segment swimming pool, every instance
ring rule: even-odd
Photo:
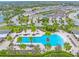
[[[48,44],[48,43],[52,46],[63,46],[64,45],[63,38],[57,34],[53,34],[49,36],[44,35],[40,37],[33,37],[32,39],[32,43],[42,43],[44,45]],[[22,37],[22,39],[21,43],[30,43],[29,37]]]

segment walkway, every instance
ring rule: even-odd
[[[1,43],[0,46],[0,50],[6,50],[8,47],[10,43],[10,41],[5,41]]]

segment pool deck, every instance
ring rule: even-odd
[[[42,31],[37,29],[35,32],[30,31],[32,30],[25,31],[27,32],[21,31],[23,32],[16,34],[19,35],[15,38],[13,43],[16,44],[20,44],[15,42],[17,42],[17,38],[20,36],[21,37],[31,37],[29,36],[36,37],[40,37],[44,35],[46,33]],[[67,40],[65,39],[66,37],[65,38],[58,32],[56,32],[51,34],[57,34],[63,38],[65,42]],[[28,44],[30,43],[25,43]],[[36,44],[35,42],[34,44]],[[37,33],[39,34],[36,34]],[[33,35],[34,34],[36,35]],[[16,35],[15,34],[15,36],[16,36]],[[39,44],[39,43],[38,42],[38,44]]]
[[[37,29],[35,32],[32,32],[31,30],[28,30],[26,33],[23,31],[22,32],[17,34],[18,36],[14,39],[13,44],[19,44],[19,43],[17,43],[17,39],[20,36],[20,37],[30,37],[31,35],[32,37],[40,37],[43,36],[46,33],[42,31]],[[59,31],[51,34],[57,34],[62,37],[64,42],[68,42],[68,37],[65,34],[62,33],[62,31]],[[40,34],[32,35],[32,34],[39,33]],[[26,44],[29,44],[29,43],[26,43]],[[25,36],[24,34],[26,34]],[[15,33],[16,34],[16,33]],[[28,34],[28,35],[27,34]],[[15,35],[16,36],[16,35]],[[36,44],[36,43],[35,43]],[[38,43],[39,44],[39,43]]]
[[[13,44],[19,44],[21,43],[17,43],[17,39],[20,35],[20,37],[31,37],[29,36],[36,37],[40,37],[44,35],[45,33],[44,32],[37,29],[35,32],[30,31],[32,30],[25,31],[27,32],[22,31],[22,32],[17,34],[18,36],[14,35],[17,33],[12,34],[12,36],[16,36],[16,37],[13,42]],[[31,44],[29,43],[24,43],[27,44]],[[35,34],[37,35],[32,35]],[[35,42],[34,44],[36,44]],[[39,34],[36,34],[37,33]],[[26,35],[27,34],[29,35]],[[39,43],[38,42],[38,44],[39,44]]]
[[[30,31],[32,30],[27,30],[26,33],[23,31],[22,32],[17,34],[18,36],[14,35],[14,34],[12,35],[16,36],[16,37],[13,42],[14,45],[16,45],[14,48],[17,50],[19,49],[17,45],[19,45],[21,43],[17,43],[17,39],[20,35],[22,37],[31,37],[29,36],[36,37],[40,37],[44,35],[46,33],[42,31],[37,29],[35,32]],[[40,45],[41,50],[46,50],[44,45],[41,43],[32,43],[34,45]],[[58,34],[60,36],[63,36],[58,32],[53,33],[51,34]],[[52,46],[51,51],[52,49],[55,50],[55,46]],[[31,35],[36,33],[40,33],[39,34],[33,35]],[[31,43],[23,43],[26,44],[30,45]],[[30,34],[28,35],[23,35],[25,34]],[[15,32],[15,34],[16,34],[16,33]],[[63,38],[64,37],[62,37],[62,38]],[[15,48],[15,47],[16,47],[17,48]]]
[[[79,48],[79,42],[77,40],[72,34],[65,32],[60,31],[59,33],[63,35],[61,36],[64,36],[64,41],[68,43],[71,43],[69,44],[73,47],[70,49],[71,50],[67,52],[70,52],[71,51],[72,54],[76,55],[79,50],[78,46]],[[63,50],[64,50],[64,49],[63,48]]]
[[[70,44],[72,47],[72,49],[70,51],[74,54],[75,52],[75,55],[77,50],[78,52],[77,45],[78,47],[78,42],[76,40],[73,36],[72,34],[65,32],[61,30],[60,30],[57,32],[51,34],[57,34],[63,38],[64,44],[65,42],[70,43]],[[32,36],[35,37],[39,37],[45,34],[46,33],[42,31],[37,29],[35,32],[30,31],[32,30],[27,30],[26,32],[22,31],[22,32],[17,34],[18,36],[14,35],[16,36],[13,42],[14,45],[19,45],[21,43],[17,43],[17,39],[19,36],[23,37],[28,37]],[[43,44],[39,43],[32,43],[34,45],[38,45],[39,44],[41,49],[41,50],[45,50],[45,46]],[[70,39],[69,39],[70,36],[73,41],[77,46],[74,46],[74,45]],[[55,50],[53,49],[55,49],[53,45],[51,49]],[[31,35],[34,34],[37,33],[39,33],[35,35]],[[32,44],[30,43],[24,43],[27,44]],[[24,34],[28,34],[29,35],[24,35]],[[17,51],[19,48],[16,48]],[[69,34],[69,37],[68,36]],[[76,49],[76,50],[75,51],[75,49]]]

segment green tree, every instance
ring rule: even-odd
[[[26,48],[26,44],[21,44],[18,46],[22,49],[25,49]]]
[[[22,41],[22,37],[18,37],[17,40],[17,42],[21,42]]]
[[[51,49],[51,44],[49,43],[48,42],[45,46],[46,49],[49,50]]]
[[[12,28],[12,32],[14,32],[18,33],[22,31],[22,30],[21,26],[15,26]]]
[[[52,31],[54,31],[54,32],[58,30],[59,29],[59,25],[57,21],[58,20],[54,20],[54,22],[52,26]]]
[[[77,53],[77,57],[79,57],[79,53]]]
[[[36,30],[36,26],[32,25],[31,26],[32,33],[33,32],[37,31]]]
[[[74,25],[74,23],[72,19],[68,18],[66,19],[67,25],[65,25],[65,31],[69,32],[73,29]]]
[[[43,24],[41,25],[46,26],[47,26],[49,21],[49,19],[48,18],[43,18],[42,20]]]
[[[7,36],[6,39],[10,41],[12,40],[12,37],[11,36]]]
[[[41,46],[38,45],[34,46],[34,50],[36,50],[39,54],[40,52],[40,47]]]
[[[7,24],[9,24],[11,22],[9,18],[7,17],[4,18],[4,19]]]
[[[22,25],[22,29],[26,32],[27,30],[27,26],[26,25]]]
[[[28,16],[23,16],[23,22],[26,23],[28,22]]]
[[[51,32],[47,31],[46,30],[45,35],[50,36],[51,34]]]
[[[48,38],[46,38],[47,45],[46,43],[45,48],[46,46],[47,50],[51,48],[51,44],[48,42],[50,41],[49,37],[51,34],[51,33],[47,31],[45,34]]]
[[[72,46],[68,43],[64,43],[64,47],[66,50],[70,50]]]
[[[30,35],[29,40],[31,42],[31,46],[32,44],[33,37],[31,36]]]
[[[34,33],[36,30],[36,25],[35,27],[32,23],[31,26],[31,31]]]

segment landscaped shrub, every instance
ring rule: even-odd
[[[22,37],[18,37],[17,40],[17,42],[21,42],[22,41]]]

